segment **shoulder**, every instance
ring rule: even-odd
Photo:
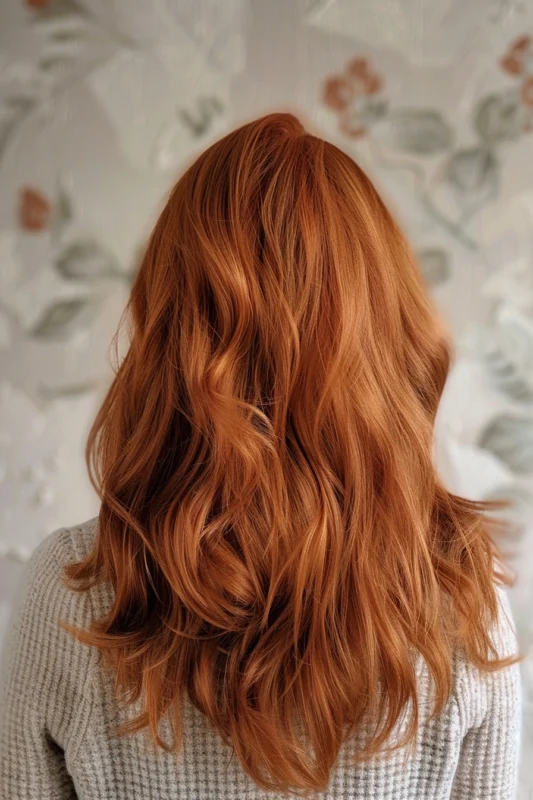
[[[61,602],[61,598],[68,596],[69,591],[63,580],[64,569],[68,564],[81,560],[90,552],[95,541],[97,526],[97,517],[75,526],[60,528],[46,536],[32,554],[24,569],[14,603],[15,607],[23,612],[25,606],[30,605],[29,601],[39,600],[39,608],[49,607]]]
[[[22,613],[30,613],[34,615],[38,609],[44,614],[49,622],[54,621],[58,615],[71,623],[82,622],[76,619],[77,611],[83,606],[83,602],[75,602],[74,598],[82,599],[82,595],[72,592],[64,583],[64,570],[67,565],[81,560],[90,552],[95,542],[97,527],[97,517],[77,525],[58,529],[48,535],[33,552],[23,572],[14,605]]]
[[[62,623],[75,628],[87,628],[93,620],[92,602],[88,592],[74,592],[64,582],[64,569],[67,564],[78,561],[91,550],[96,533],[95,519],[71,528],[61,528],[48,535],[35,550],[26,566],[12,605],[11,619],[2,647],[0,710],[0,738],[4,743],[14,729],[25,728],[27,737],[50,737],[64,749],[75,727],[89,717],[94,704],[94,693],[90,680],[91,670],[96,658],[94,649],[82,644]]]
[[[458,657],[457,669],[456,697],[465,729],[479,726],[489,713],[501,714],[503,723],[504,712],[519,717],[521,704],[520,664],[516,661],[491,671],[481,671],[468,661],[467,657]],[[511,605],[507,591],[501,585],[496,585],[497,604],[497,616],[488,633],[493,646],[493,651],[489,656],[490,660],[511,659],[520,655],[519,645]]]
[[[82,687],[90,658],[87,647],[81,644],[61,623],[82,628],[88,627],[93,619],[91,599],[88,592],[74,592],[64,582],[64,569],[67,564],[78,561],[90,551],[96,535],[96,518],[72,527],[59,529],[48,535],[34,551],[23,572],[19,586],[13,599],[11,617],[2,650],[2,674],[6,679],[3,688],[9,692],[21,692],[28,684],[34,687],[33,697],[43,699],[58,683],[68,693]]]
[[[47,579],[53,579],[59,577],[64,567],[68,564],[82,559],[90,552],[95,542],[98,522],[98,518],[94,517],[77,525],[59,528],[47,535],[33,552],[26,566],[22,583],[34,583],[38,586]]]
[[[78,524],[61,528],[55,531],[45,538],[41,544],[34,553],[34,557],[39,557],[39,551],[44,552],[51,550],[55,550],[56,554],[63,557],[63,565],[73,560],[80,560],[86,556],[93,548],[96,538],[98,527],[98,517],[94,517]]]
[[[491,639],[494,645],[497,657],[500,658],[517,655],[518,651],[518,643],[515,624],[508,594],[504,588],[498,585],[496,591],[498,602],[498,612],[496,621],[491,630]]]

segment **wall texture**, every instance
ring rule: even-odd
[[[353,155],[370,172],[412,239],[429,285],[453,332],[457,356],[438,417],[434,454],[443,478],[452,489],[469,497],[512,496],[514,527],[509,549],[518,576],[511,598],[524,651],[533,640],[533,310],[533,3],[522,0],[224,0],[1,0],[0,17],[0,630],[5,623],[22,564],[42,537],[58,526],[77,523],[96,513],[97,503],[84,471],[83,446],[88,426],[111,376],[109,345],[123,308],[142,247],[167,192],[181,170],[211,140],[238,123],[268,110],[296,109],[306,121]],[[527,757],[533,746],[533,658],[523,664],[525,687],[524,748],[521,797],[533,797],[533,774]]]

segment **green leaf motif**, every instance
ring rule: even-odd
[[[121,278],[122,274],[112,253],[95,240],[86,239],[73,242],[62,251],[55,262],[55,267],[64,278],[70,280],[96,280],[104,278]]]
[[[56,387],[50,387],[45,385],[41,387],[40,392],[43,398],[47,400],[51,400],[62,397],[79,397],[94,391],[97,386],[96,381],[88,381],[80,383]]]
[[[533,398],[533,381],[530,376],[524,371],[519,370],[521,365],[516,363],[505,353],[500,352],[496,349],[486,354],[485,359],[491,381],[498,390],[505,394],[512,400],[516,402],[530,402]]]
[[[79,40],[81,32],[80,30],[72,29],[56,29],[51,34],[51,38],[57,43],[71,43],[76,42]]]
[[[56,68],[71,64],[73,60],[72,56],[54,55],[49,56],[44,56],[38,60],[38,65],[39,69],[48,72]]]
[[[434,287],[444,283],[451,277],[451,272],[448,253],[444,249],[435,247],[421,249],[417,254],[417,258],[422,274],[429,285]]]
[[[55,208],[52,233],[56,240],[60,236],[64,229],[73,218],[73,212],[71,200],[62,184],[59,184]]]
[[[9,96],[3,99],[4,105],[13,112],[29,111],[36,103],[35,97],[23,94],[21,95],[15,95]]]
[[[360,110],[355,109],[355,115],[356,119],[359,112],[360,121],[366,128],[381,120],[387,115],[388,109],[388,100],[385,98],[367,97],[364,101]]]
[[[178,110],[178,116],[181,121],[197,139],[202,136],[211,128],[214,117],[223,113],[224,109],[222,101],[216,96],[210,96],[197,98],[195,110],[185,109]]]
[[[483,141],[492,144],[516,139],[520,135],[523,123],[523,111],[517,92],[513,90],[505,93],[488,95],[481,99],[475,112],[474,119],[474,127]]]
[[[0,159],[2,158],[8,145],[16,131],[18,126],[33,109],[37,102],[35,98],[24,95],[18,95],[5,98],[2,103],[8,111],[0,120]]]
[[[533,472],[533,416],[515,416],[508,414],[501,414],[489,423],[482,433],[479,439],[479,446],[491,452],[517,474],[528,474]]]
[[[490,379],[494,386],[515,402],[529,403],[533,398],[533,320],[526,314],[520,312],[512,307],[499,310],[492,321],[490,337],[483,355]]]
[[[70,197],[62,185],[60,185],[58,190],[57,203],[57,212],[63,224],[65,224],[71,220],[73,216],[72,205]]]
[[[457,195],[467,200],[476,201],[480,204],[497,195],[499,181],[499,163],[492,151],[484,147],[471,147],[456,151],[450,158],[446,166],[445,177]]]
[[[45,339],[64,339],[78,327],[80,319],[83,313],[89,310],[93,304],[93,298],[73,298],[73,299],[58,301],[50,306],[34,326],[30,332],[33,337]]]
[[[440,112],[430,109],[399,109],[389,114],[382,135],[387,144],[397,150],[422,156],[429,156],[441,153],[452,146],[454,138],[454,133],[452,128],[445,120]]]

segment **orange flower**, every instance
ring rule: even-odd
[[[375,94],[381,90],[383,83],[381,76],[372,70],[366,58],[356,57],[347,64],[343,75],[330,77],[325,81],[324,96],[324,101],[327,106],[338,111],[344,111],[355,98],[367,96]]]
[[[43,230],[47,227],[51,213],[51,205],[47,197],[37,190],[30,187],[22,188],[20,193],[19,212],[19,223],[21,228],[27,231],[36,232]]]
[[[533,107],[533,77],[528,77],[524,82],[522,86],[521,93],[521,98],[523,103],[528,106]]]
[[[367,131],[366,123],[374,118],[372,106],[374,101],[368,98],[381,90],[383,82],[381,76],[371,68],[368,59],[361,57],[356,57],[347,64],[342,75],[333,76],[327,79],[324,86],[324,103],[339,113],[339,129],[346,135],[352,138],[358,138],[364,136]]]
[[[360,138],[366,134],[366,127],[364,123],[364,116],[366,101],[364,97],[360,97],[351,107],[340,114],[339,125],[340,130],[346,135],[352,138]]]
[[[370,71],[368,61],[365,57],[357,57],[347,63],[346,70],[348,73],[356,76],[362,78],[369,74]]]
[[[340,121],[340,129],[343,133],[352,138],[360,138],[366,135],[366,128],[357,122],[357,120],[349,116],[343,116]]]
[[[354,77],[363,94],[370,95],[379,92],[383,84],[381,76],[372,70],[367,59],[361,57],[357,57],[347,64],[346,70],[347,74]]]
[[[514,75],[523,74],[527,69],[527,62],[533,57],[532,38],[527,35],[523,35],[515,40],[504,57],[501,59],[500,64],[504,70]]]
[[[349,80],[343,77],[334,76],[326,79],[324,90],[324,102],[329,107],[339,111],[345,109],[353,98],[354,94],[353,88]]]

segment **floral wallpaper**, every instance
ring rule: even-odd
[[[124,342],[110,347],[143,247],[165,196],[180,172],[210,141],[241,121],[273,109],[290,108],[361,163],[378,185],[415,246],[423,274],[453,333],[456,357],[437,419],[434,460],[450,489],[471,497],[510,497],[513,536],[505,544],[518,578],[510,594],[522,647],[528,653],[533,639],[533,283],[533,7],[522,0],[274,0],[151,0],[3,0],[0,12],[0,640],[23,564],[39,541],[56,527],[74,524],[96,513],[97,503],[83,466],[84,439]],[[533,772],[526,754],[533,749],[533,655],[524,660],[524,734],[520,797],[533,797]]]
[[[463,259],[468,251],[481,252],[489,259],[497,248],[486,243],[486,231],[482,230],[483,238],[472,232],[472,221],[490,205],[498,204],[505,165],[505,145],[527,136],[533,129],[533,38],[527,34],[511,40],[496,63],[510,85],[497,86],[475,98],[469,113],[474,142],[465,145],[448,115],[438,108],[396,107],[387,95],[385,77],[368,58],[357,56],[349,60],[339,72],[326,78],[323,84],[323,102],[335,116],[339,130],[347,140],[367,139],[375,163],[387,170],[400,169],[413,175],[412,195],[431,221],[434,232],[444,231],[461,246]],[[470,354],[479,358],[494,389],[514,403],[514,409],[502,411],[489,419],[476,437],[476,446],[497,458],[510,472],[509,479],[517,484],[533,472],[533,266],[525,254],[515,263],[501,241],[502,257],[510,260],[506,267],[496,272],[478,288],[493,299],[489,325],[477,331],[477,341]],[[418,249],[419,262],[428,283],[432,288],[454,279],[454,262],[449,250],[436,241]]]

